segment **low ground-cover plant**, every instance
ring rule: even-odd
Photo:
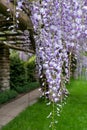
[[[6,103],[7,102],[11,100],[12,99],[16,98],[18,95],[18,93],[14,90],[6,90],[2,92],[0,92],[0,104]]]

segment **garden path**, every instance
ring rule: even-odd
[[[14,118],[22,111],[28,106],[31,105],[36,102],[41,95],[41,92],[38,91],[38,89],[36,89],[28,93],[13,101],[0,107],[0,128],[4,125],[5,125],[9,122]]]

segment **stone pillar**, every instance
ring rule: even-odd
[[[9,52],[9,48],[6,46],[0,43],[0,91],[3,91],[10,88],[10,65]]]

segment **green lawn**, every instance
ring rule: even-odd
[[[70,84],[68,87],[70,94],[68,98],[67,99],[67,104],[64,106],[60,117],[57,117],[59,123],[57,125],[57,130],[87,130],[87,81],[76,80],[72,80]],[[2,130],[51,130],[51,128],[49,128],[50,119],[48,119],[46,118],[50,111],[51,111],[52,107],[47,106],[43,101],[40,101],[38,102],[30,107],[29,107],[18,116],[12,121],[7,125],[2,128]]]

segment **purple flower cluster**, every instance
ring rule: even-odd
[[[58,94],[62,92],[61,88],[63,88],[63,87],[61,83],[63,79],[67,81],[69,78],[69,62],[70,62],[68,58],[67,52],[71,53],[75,53],[79,51],[80,44],[85,44],[81,41],[85,41],[83,40],[87,39],[87,3],[86,1],[66,0],[61,1],[57,0],[41,0],[43,1],[38,0],[38,2],[32,2],[31,9],[32,14],[31,18],[34,26],[35,31],[37,35],[35,35],[36,44],[37,60],[39,66],[41,66],[39,72],[40,76],[41,74],[41,69],[43,69],[46,76],[47,81],[49,88],[50,93],[52,97],[52,100],[56,102],[58,101],[61,94]],[[63,75],[62,73],[63,65],[65,65],[65,71],[66,75]]]
[[[63,32],[61,22],[62,22],[61,15],[61,3],[60,3],[56,0],[42,0],[44,1],[39,2],[41,1],[36,2],[32,2],[31,6],[30,6],[32,14],[31,18],[33,23],[36,35],[35,34],[34,38],[35,36],[36,46],[37,62],[40,69],[39,70],[40,79],[41,78],[43,78],[42,69],[45,76],[46,76],[46,80],[48,84],[50,96],[51,100],[57,102],[60,98],[62,91],[63,87],[61,83],[63,78],[62,77],[62,69],[65,62],[65,67],[66,67],[65,71],[67,75],[65,79],[68,78],[68,58],[66,49],[66,45],[63,42]],[[45,84],[44,85],[45,87]]]
[[[74,54],[78,59],[78,54],[81,50],[82,44],[85,46],[83,51],[87,50],[86,46],[87,36],[87,1],[85,0],[58,0],[29,0],[31,1],[25,0],[18,0],[16,4],[17,4],[16,11],[16,17],[20,16],[19,15],[20,10],[25,9],[26,7],[27,11],[29,8],[31,11],[31,18],[34,28],[35,33],[34,37],[36,42],[36,48],[37,62],[39,69],[39,78],[43,79],[45,74],[45,76],[46,80],[42,80],[43,81],[42,86],[46,86],[47,83],[50,97],[53,101],[57,102],[60,98],[63,91],[64,86],[65,87],[64,83],[70,79],[70,62],[69,57],[67,53],[71,54],[74,53]],[[65,74],[63,74],[63,69],[65,72]]]

